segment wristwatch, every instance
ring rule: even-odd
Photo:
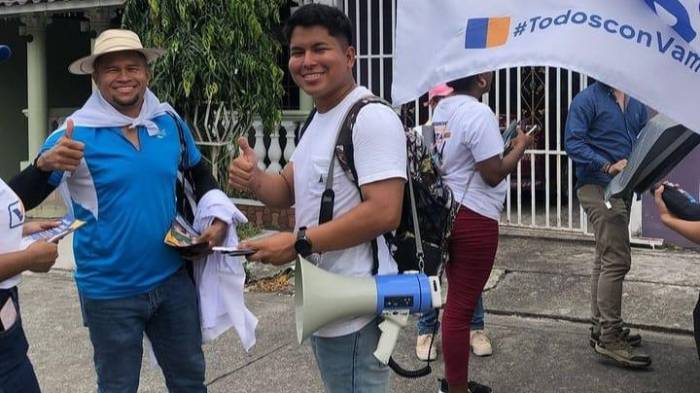
[[[296,239],[294,246],[297,253],[303,257],[307,257],[312,254],[312,244],[310,240],[306,236],[306,231],[307,227],[303,226],[298,229]]]

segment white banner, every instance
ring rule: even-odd
[[[700,133],[700,0],[487,0],[399,0],[397,12],[396,48],[394,58],[392,96],[395,105],[402,104],[421,96],[436,84],[487,71],[516,66],[556,66],[584,73],[622,90],[653,108]]]

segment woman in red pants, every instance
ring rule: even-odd
[[[455,222],[450,243],[450,261],[446,268],[448,287],[447,299],[442,322],[443,348],[446,377],[450,393],[474,392],[490,392],[488,387],[468,381],[468,369],[470,324],[476,303],[492,270],[498,242],[498,222],[502,210],[507,188],[504,178],[516,168],[517,163],[533,140],[533,136],[518,131],[518,135],[512,139],[509,152],[504,155],[504,144],[495,115],[487,105],[481,103],[481,96],[490,90],[493,74],[489,72],[448,82],[456,94],[442,100],[436,108],[433,117],[436,146],[444,179],[453,191],[461,206]]]

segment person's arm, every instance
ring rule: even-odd
[[[393,110],[380,104],[371,104],[358,113],[353,132],[354,160],[358,183],[362,194],[362,202],[347,212],[321,225],[307,228],[306,235],[312,245],[312,252],[325,252],[346,249],[369,241],[398,227],[401,217],[407,163],[405,135],[400,121]],[[291,261],[296,255],[294,247],[295,235],[288,232],[274,235],[270,237],[242,243],[241,247],[256,249],[258,252],[248,258],[268,263],[279,264]]]
[[[56,258],[58,257],[57,244],[47,242],[42,240],[34,242],[24,250],[4,254],[0,254],[0,281],[10,278],[25,271],[30,270],[36,272],[47,272],[55,262]]]
[[[79,166],[84,155],[84,143],[74,140],[73,136],[74,126],[73,121],[69,119],[66,123],[66,129],[54,131],[46,140],[41,148],[35,163],[31,165],[10,180],[8,184],[23,202],[26,210],[31,210],[40,204],[49,194],[55,190],[63,179],[65,171],[74,172]]]
[[[400,222],[405,179],[400,178],[394,178],[363,185],[361,189],[364,201],[345,214],[319,226],[307,228],[306,235],[312,245],[312,251],[316,253],[346,249],[372,240],[384,233],[392,231],[397,228]],[[288,232],[282,232],[262,239],[245,241],[240,244],[240,248],[250,248],[258,251],[247,259],[274,264],[284,264],[294,259],[296,255],[294,244],[296,240],[295,234]]]
[[[294,203],[294,171],[292,162],[286,164],[282,171],[278,174],[274,174],[266,172],[257,167],[257,157],[253,149],[250,147],[246,138],[242,137],[238,140],[241,153],[238,157],[231,161],[229,168],[229,183],[234,189],[251,192],[262,202],[267,206],[277,208],[286,208],[291,207]]]
[[[184,145],[184,156],[181,160],[179,169],[183,171],[185,178],[189,180],[194,192],[195,201],[199,201],[208,191],[219,188],[219,186],[214,178],[210,167],[203,158],[200,151],[197,147],[189,127],[185,121],[176,117],[172,119],[179,123],[180,142]],[[174,126],[179,127],[176,123]]]
[[[664,186],[662,185],[655,190],[655,200],[660,216],[662,223],[671,229],[677,232],[686,238],[696,243],[700,243],[700,221],[689,221],[681,219],[673,215],[668,209],[662,197],[662,194],[664,190]]]
[[[518,128],[518,135],[512,139],[511,144],[512,148],[507,155],[502,158],[498,155],[476,163],[475,167],[483,179],[489,186],[494,187],[498,185],[502,180],[516,169],[518,162],[522,157],[526,149],[534,142],[534,135],[527,135]]]
[[[199,202],[206,193],[219,187],[212,174],[210,167],[202,157],[201,153],[196,146],[194,139],[188,125],[183,121],[174,118],[174,121],[179,121],[182,128],[182,136],[184,140],[185,157],[180,164],[185,178],[189,180],[193,190],[195,201]],[[209,244],[209,251],[212,247],[221,245],[225,239],[229,225],[223,220],[218,218],[214,218],[209,226],[203,230],[197,241]]]
[[[185,178],[192,180],[191,184],[193,188],[195,199],[198,202],[208,191],[219,188],[217,183],[212,174],[211,169],[204,159],[200,159],[198,163],[184,171]]]
[[[307,229],[306,235],[311,240],[314,252],[324,252],[348,248],[374,239],[384,233],[392,231],[398,227],[401,217],[405,179],[399,178],[394,178],[363,185],[361,189],[364,201],[347,213],[322,225]]]
[[[85,144],[73,139],[73,120],[67,119],[65,130],[61,129],[51,133],[42,146],[35,161],[7,183],[22,201],[26,210],[30,210],[36,207],[54,191],[63,180],[65,172],[72,172],[76,170],[84,156]]]
[[[23,203],[26,210],[30,210],[36,207],[48,197],[58,186],[50,183],[50,178],[53,172],[44,172],[37,167],[31,164],[18,174],[13,177],[7,184],[18,196]]]
[[[609,162],[606,158],[595,152],[589,145],[589,137],[588,133],[595,114],[595,109],[594,104],[589,98],[578,95],[574,99],[570,107],[565,128],[565,149],[567,153],[576,164],[586,166],[592,171],[599,171],[603,172],[613,163]]]

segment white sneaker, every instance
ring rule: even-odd
[[[486,335],[483,330],[472,330],[470,333],[470,346],[473,353],[477,356],[490,356],[493,352],[491,343],[490,339]]]
[[[426,335],[420,335],[417,337],[416,350],[416,355],[421,361],[434,360],[437,358],[437,343],[433,339],[433,334],[428,334]]]

